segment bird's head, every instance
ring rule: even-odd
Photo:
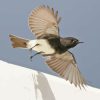
[[[67,37],[63,39],[65,40],[63,41],[64,45],[65,46],[69,49],[75,47],[77,44],[82,43],[84,42],[80,42],[78,39],[71,37]]]

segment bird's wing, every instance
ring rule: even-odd
[[[41,37],[41,35],[48,34],[60,35],[59,34],[59,29],[58,25],[60,21],[60,19],[62,18],[58,17],[58,11],[54,12],[54,9],[53,8],[49,8],[49,6],[45,7],[46,6],[39,6],[39,7],[32,11],[29,17],[29,27],[34,34],[35,34],[37,38]]]
[[[86,82],[80,72],[78,68],[74,57],[72,53],[68,51],[62,54],[58,54],[50,57],[46,62],[50,68],[56,72],[63,78],[70,81],[71,84],[72,82],[75,86],[79,86],[80,88],[83,87],[85,87],[83,86],[87,83]]]

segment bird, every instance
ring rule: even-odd
[[[86,81],[81,73],[79,69],[75,58],[74,55],[69,49],[72,48],[81,43],[84,43],[82,42],[81,42],[77,39],[73,37],[61,37],[60,35],[59,24],[61,20],[61,17],[59,17],[58,12],[59,11],[54,11],[54,8],[48,7],[50,6],[41,5],[36,8],[32,10],[28,18],[28,25],[30,30],[36,37],[36,39],[30,40],[31,39],[27,39],[11,34],[9,34],[10,39],[12,43],[12,47],[15,48],[24,48],[33,51],[31,50],[36,51],[36,54],[34,56],[40,54],[46,58],[46,61],[45,61],[47,65],[61,77],[67,81],[67,79],[70,83],[75,85],[75,87],[79,87],[80,88],[86,86]],[[33,57],[33,56],[29,57],[32,59]]]

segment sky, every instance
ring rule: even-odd
[[[56,75],[45,63],[45,58],[39,55],[34,58],[32,62],[30,61],[29,57],[35,53],[35,52],[30,53],[29,50],[19,49],[13,49],[11,45],[11,41],[9,39],[9,34],[13,34],[25,38],[31,39],[35,39],[35,37],[31,32],[29,29],[28,24],[28,17],[30,13],[32,10],[40,5],[48,5],[59,11],[59,16],[63,17],[62,18],[62,19],[59,26],[60,28],[60,33],[62,37],[70,37],[70,36],[74,37],[85,43],[79,45],[74,48],[70,49],[70,51],[74,54],[78,64],[80,70],[87,81],[89,85],[91,85],[95,87],[100,88],[100,45],[99,47],[100,41],[100,0],[58,0],[60,1],[54,0],[23,0],[3,0],[1,1],[0,2],[0,60],[3,60],[8,62],[26,67],[40,71],[54,75]]]

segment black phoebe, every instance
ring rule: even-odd
[[[78,44],[83,42],[79,42],[79,40],[75,38],[71,37],[64,38],[60,37],[59,30],[59,29],[58,25],[61,19],[62,18],[58,16],[58,11],[54,12],[54,9],[49,7],[50,6],[39,6],[39,7],[32,11],[29,17],[29,26],[34,35],[35,34],[37,39],[35,40],[29,40],[19,37],[13,35],[9,35],[12,42],[12,46],[15,48],[26,48],[37,51],[37,54],[42,54],[42,55],[47,57],[48,58],[46,62],[50,68],[56,72],[63,78],[70,81],[71,84],[72,82],[75,86],[84,87],[84,86],[86,83],[77,66],[75,58],[73,54],[69,51],[67,51],[71,48],[76,46]]]

